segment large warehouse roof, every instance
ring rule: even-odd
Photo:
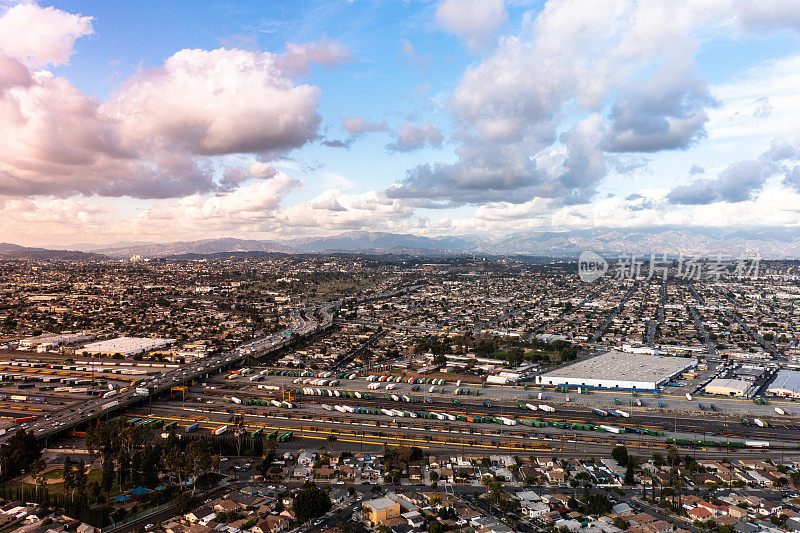
[[[171,344],[175,339],[155,338],[119,337],[118,338],[86,344],[82,349],[76,350],[77,354],[88,353],[118,354],[129,355],[133,355]]]
[[[705,388],[706,393],[734,396],[742,396],[749,390],[752,384],[750,381],[734,379],[716,378],[708,383]]]
[[[779,370],[776,375],[773,381],[766,391],[774,394],[783,394],[800,395],[800,372],[789,370]]]
[[[611,350],[595,357],[550,372],[541,376],[541,384],[559,384],[564,383],[576,385],[586,384],[586,386],[627,388],[631,387],[644,388],[653,387],[695,364],[695,360],[686,358],[662,356],[646,354],[634,354]]]

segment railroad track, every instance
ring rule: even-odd
[[[637,428],[684,433],[706,434],[737,439],[765,438],[800,442],[800,426],[771,421],[772,425],[765,428],[742,426],[738,419],[720,420],[657,416],[653,415],[632,413],[630,418],[612,417],[601,417],[593,414],[589,408],[572,410],[565,412],[547,413],[519,408],[515,405],[509,406],[494,404],[487,408],[480,403],[462,401],[459,405],[436,399],[431,404],[419,402],[411,403],[388,401],[383,398],[366,399],[319,396],[299,396],[297,402],[319,405],[347,405],[376,408],[392,408],[443,412],[465,416],[510,416],[518,418],[532,418],[543,421],[576,424],[609,424],[625,428]],[[277,399],[275,395],[262,395],[234,390],[202,390],[198,395],[219,398],[234,395],[242,399],[255,399],[266,401]]]

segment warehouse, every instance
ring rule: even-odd
[[[767,389],[767,394],[778,396],[796,398],[800,398],[800,372],[791,370],[781,370],[776,373],[774,380]]]
[[[738,379],[730,379],[716,378],[709,382],[705,388],[705,392],[709,394],[740,397],[746,395],[752,384],[752,382]]]
[[[167,346],[175,342],[176,339],[154,338],[118,337],[118,338],[106,340],[88,344],[74,352],[78,355],[89,355],[117,357],[129,357]]]
[[[653,390],[674,376],[698,364],[695,359],[661,356],[646,354],[633,354],[612,350],[595,357],[561,368],[538,377],[537,382],[543,385],[566,385],[579,387],[583,386],[595,388]]]

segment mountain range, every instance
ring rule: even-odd
[[[6,243],[0,243],[0,258],[7,259],[50,259],[73,260],[79,261],[105,259],[104,255],[76,250],[60,250],[41,248],[27,247]]]
[[[323,237],[310,237],[279,240],[262,240],[223,238],[163,243],[139,243],[101,248],[90,245],[74,245],[81,250],[51,250],[43,248],[30,248],[8,244],[0,244],[0,258],[54,258],[87,260],[107,258],[126,259],[136,255],[148,258],[209,256],[230,253],[360,253],[430,255],[523,255],[557,257],[575,257],[585,250],[591,250],[612,257],[624,254],[648,255],[652,254],[687,255],[699,254],[708,257],[758,254],[764,258],[800,258],[800,230],[791,228],[761,228],[753,230],[730,230],[702,228],[679,228],[660,227],[631,229],[601,228],[568,231],[528,232],[502,237],[467,235],[436,237],[380,232],[356,231]]]

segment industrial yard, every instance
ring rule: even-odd
[[[126,282],[88,285],[90,275],[68,265],[43,265],[38,275],[60,280],[45,297],[14,263],[5,265],[10,280],[3,289],[8,299],[0,359],[0,440],[11,446],[23,435],[32,434],[54,465],[64,461],[65,451],[80,458],[109,424],[149,447],[208,445],[235,460],[275,454],[261,474],[254,474],[252,462],[216,468],[227,475],[282,482],[337,479],[345,483],[376,484],[414,479],[432,485],[431,471],[457,487],[479,482],[473,464],[499,457],[557,458],[557,467],[526,468],[514,459],[495,470],[521,486],[534,479],[551,487],[560,485],[562,466],[591,459],[607,462],[622,447],[638,461],[653,461],[674,453],[708,461],[772,461],[793,470],[800,453],[800,364],[796,361],[799,333],[770,316],[771,307],[745,306],[751,293],[795,294],[794,280],[776,264],[770,279],[751,283],[734,280],[689,285],[677,279],[585,284],[573,280],[566,265],[500,261],[394,262],[350,257],[320,261],[305,258],[140,264],[95,265]],[[313,272],[332,270],[375,281],[357,292],[322,301],[302,297],[308,286],[247,280],[255,270],[265,279],[303,269]],[[403,449],[417,449],[431,456],[478,457],[464,464],[459,478],[421,464],[419,472],[394,472],[383,457]],[[320,454],[360,454],[362,459],[344,474],[299,462],[289,468],[277,454],[299,461],[311,449]],[[605,463],[592,470],[600,479],[631,476]],[[747,486],[759,484],[741,470],[719,466]],[[162,287],[139,290],[145,279],[162,279]],[[728,336],[709,318],[721,312]],[[168,319],[174,315],[187,322],[180,331]],[[43,308],[59,309],[57,326]],[[72,274],[70,285],[61,279],[64,268]],[[80,286],[82,298],[73,297],[72,286]],[[724,486],[724,474],[708,478]],[[526,474],[505,473],[509,465]]]

